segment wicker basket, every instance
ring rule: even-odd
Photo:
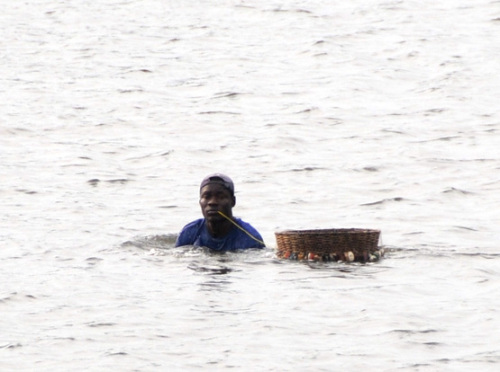
[[[327,261],[331,260],[354,261],[366,262],[378,259],[383,253],[378,247],[378,243],[380,234],[380,230],[349,228],[347,229],[298,230],[289,230],[275,233],[277,244],[277,256],[281,258],[296,259],[322,260]]]

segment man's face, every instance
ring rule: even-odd
[[[216,183],[210,183],[202,188],[200,192],[200,204],[204,218],[210,221],[218,221],[224,218],[217,212],[220,211],[229,217],[232,217],[232,208],[235,204],[235,200],[230,191],[220,184]]]

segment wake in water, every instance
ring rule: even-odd
[[[209,257],[224,258],[234,260],[238,260],[238,257],[248,258],[249,257],[257,257],[268,258],[274,256],[274,252],[271,248],[263,249],[246,249],[241,251],[231,252],[217,252],[205,247],[189,246],[175,247],[175,244],[178,234],[165,234],[163,235],[158,235],[140,236],[120,244],[124,248],[131,247],[140,249],[152,255],[163,256],[188,257],[198,257],[202,256]]]
[[[156,256],[168,256],[176,258],[201,258],[209,261],[206,262],[240,262],[265,264],[273,262],[276,263],[285,263],[295,261],[305,264],[313,268],[333,266],[357,265],[372,264],[378,261],[364,263],[330,260],[331,261],[313,259],[295,260],[279,258],[275,249],[269,247],[262,249],[248,249],[239,251],[217,252],[205,247],[190,246],[174,247],[178,234],[164,234],[159,235],[138,236],[121,244],[121,248],[132,248],[144,251],[147,255]],[[385,246],[378,247],[384,250],[384,257],[380,257],[380,262],[390,254],[398,251],[398,248]],[[203,267],[195,270],[198,271],[204,271]],[[191,264],[189,268],[195,268]]]

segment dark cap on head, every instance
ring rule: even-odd
[[[234,195],[234,184],[232,180],[227,176],[223,174],[217,173],[206,176],[201,183],[200,188],[200,192],[202,188],[210,183],[216,183],[220,184],[230,191],[231,195],[235,196]]]

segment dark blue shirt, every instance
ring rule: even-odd
[[[183,228],[178,237],[175,246],[184,246],[188,245],[206,247],[218,251],[228,251],[253,248],[264,248],[263,239],[257,230],[249,224],[238,218],[232,218],[236,223],[255,238],[255,240],[246,233],[234,225],[227,235],[222,238],[215,238],[211,236],[207,229],[205,219],[203,218],[194,221],[188,224]]]

